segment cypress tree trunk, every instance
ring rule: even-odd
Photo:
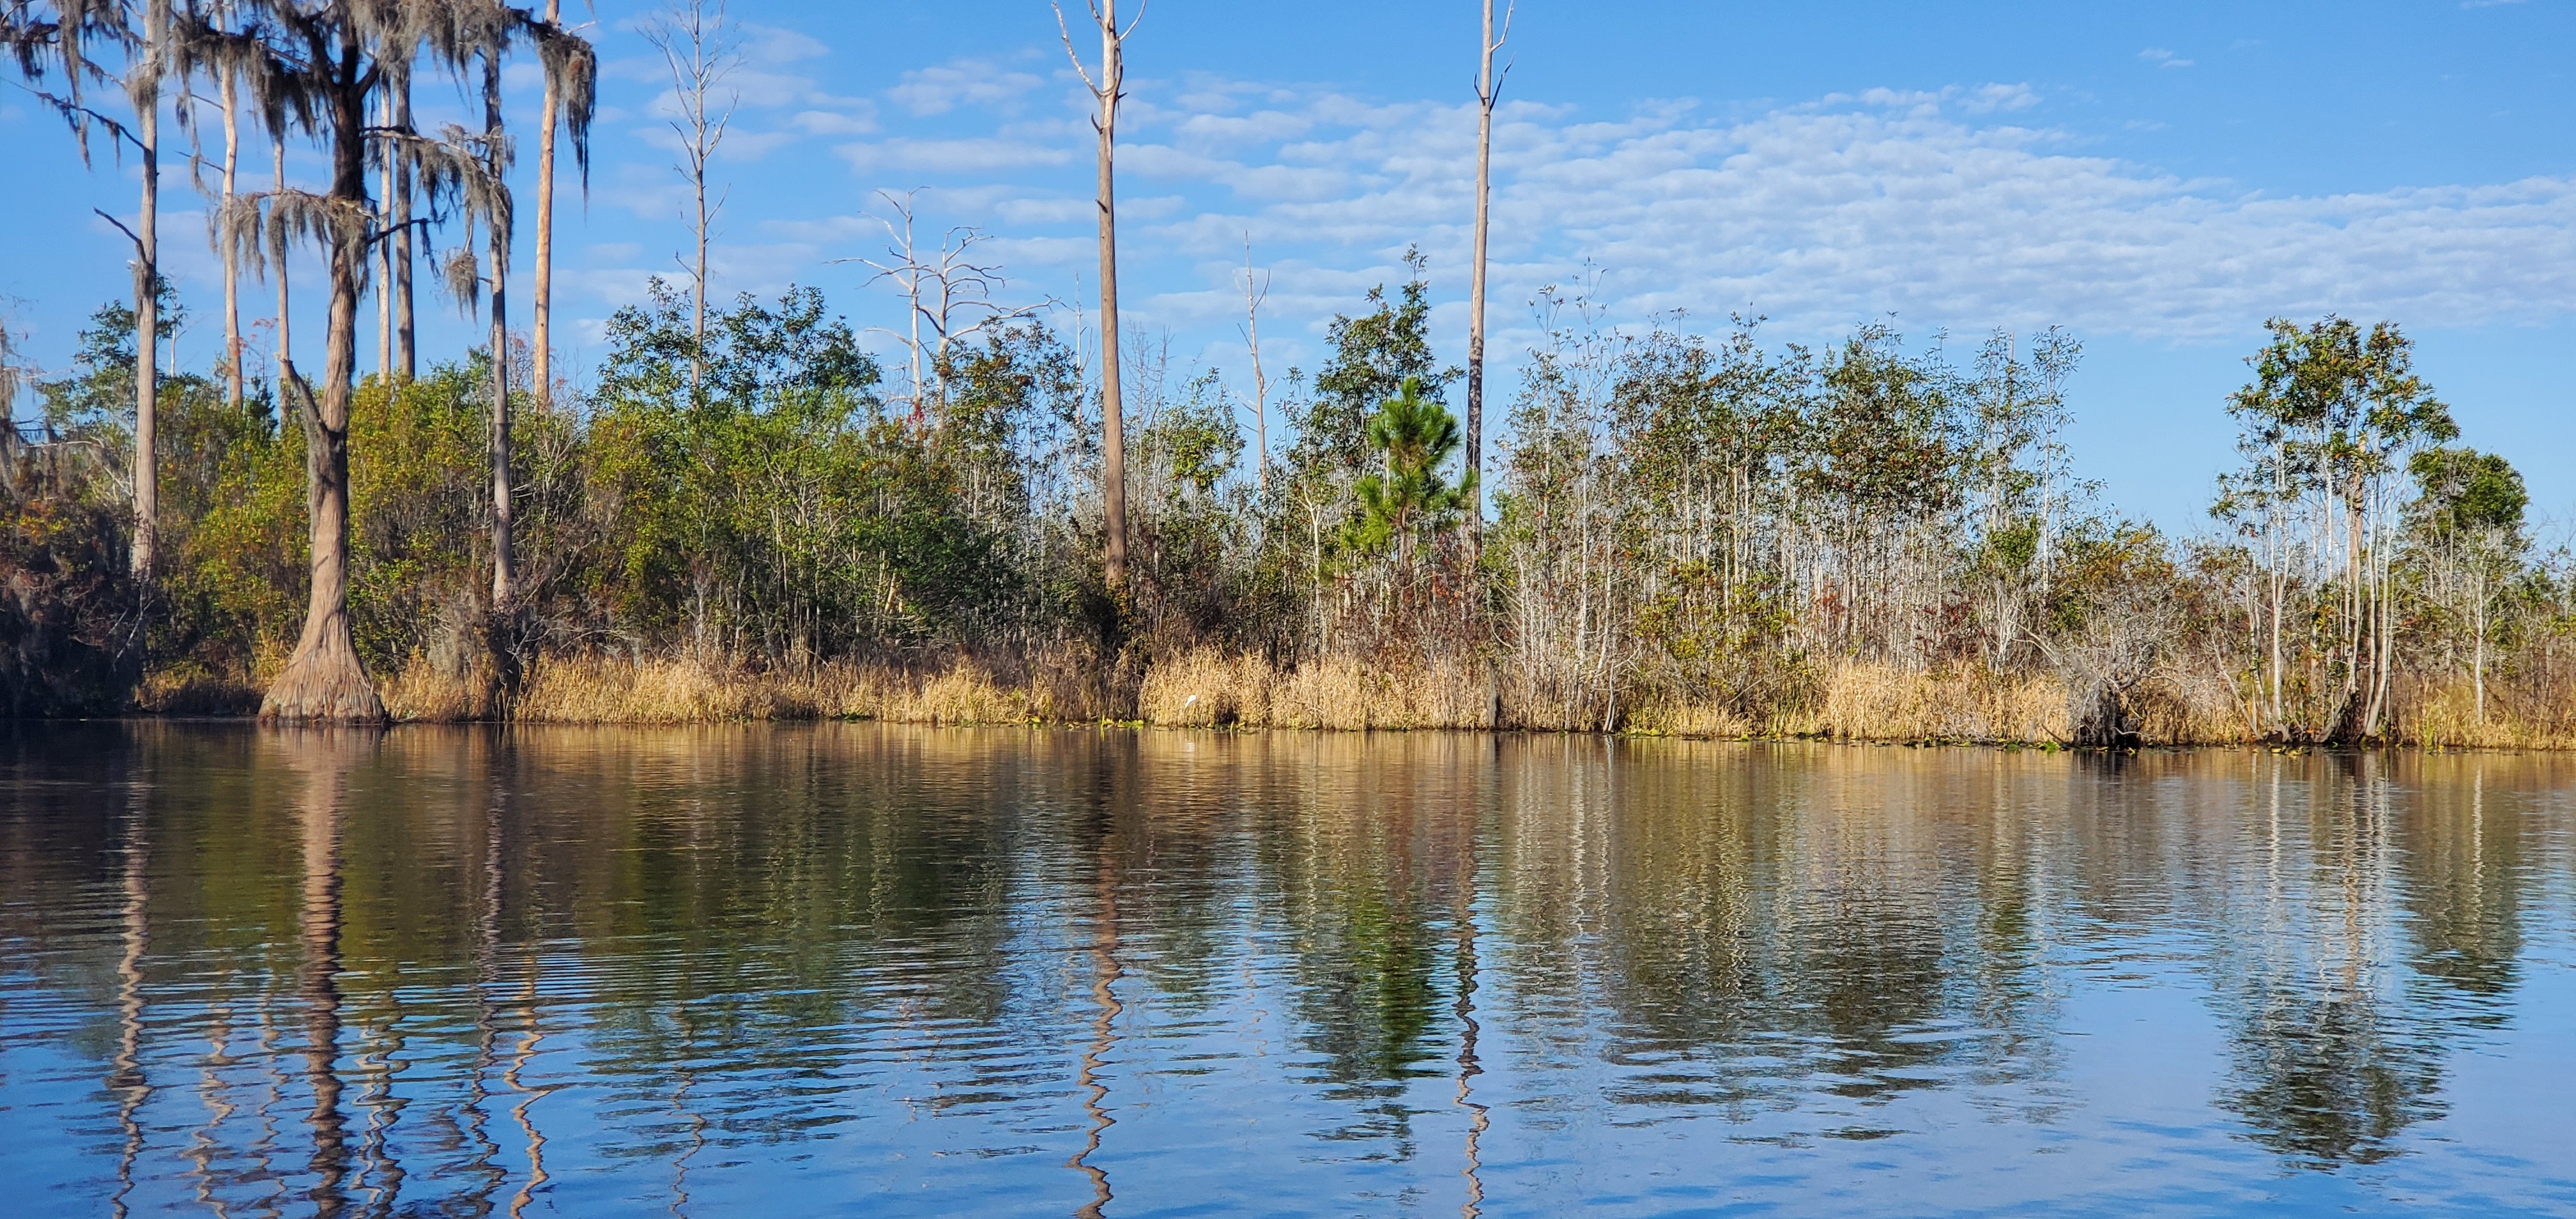
[[[308,519],[311,580],[307,619],[295,653],[262,704],[262,721],[381,724],[388,716],[355,648],[347,604],[349,577],[349,509],[348,440],[359,291],[365,256],[366,232],[345,218],[331,229],[330,296],[323,377],[318,396],[303,394],[301,417],[307,445]],[[334,165],[330,198],[348,217],[366,213],[364,89],[349,84],[328,94]]]

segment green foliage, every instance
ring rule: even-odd
[[[1368,422],[1365,440],[1382,461],[1382,469],[1363,476],[1355,486],[1360,512],[1347,529],[1348,545],[1365,555],[1410,554],[1427,539],[1455,527],[1459,515],[1474,503],[1475,476],[1472,472],[1452,487],[1439,470],[1457,451],[1463,439],[1458,422],[1442,404],[1424,396],[1420,377],[1406,377]]]
[[[1430,345],[1427,259],[1409,249],[1404,260],[1410,274],[1396,301],[1390,302],[1382,285],[1367,292],[1370,310],[1357,316],[1337,315],[1326,332],[1334,353],[1314,378],[1314,391],[1298,424],[1298,440],[1286,460],[1290,469],[1312,477],[1336,471],[1355,476],[1369,463],[1364,434],[1369,417],[1409,379],[1419,382],[1419,393],[1433,401],[1445,401],[1446,387],[1461,374],[1457,369],[1439,370]]]
[[[42,423],[52,434],[106,443],[131,436],[136,402],[137,320],[130,303],[111,300],[92,313],[89,324],[77,334],[72,374],[36,384]],[[185,320],[185,312],[167,281],[160,284],[157,328],[165,349]],[[157,377],[167,378],[167,371],[155,369]]]
[[[2411,369],[2412,344],[2392,323],[2377,323],[2366,333],[2349,320],[2332,315],[2303,330],[2281,318],[2266,323],[2273,340],[2250,360],[2256,379],[2232,397],[2229,406],[2257,446],[2280,449],[2291,469],[2349,499],[2359,495],[2362,481],[2389,471],[2392,457],[2418,443],[2446,443],[2459,433],[2446,407]]]
[[[2529,497],[2521,475],[2504,457],[2465,448],[2435,447],[2418,452],[2409,460],[2409,470],[2417,483],[2418,495],[2413,515],[2420,529],[2435,535],[2512,537],[2518,545]]]

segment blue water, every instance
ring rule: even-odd
[[[0,1211],[10,1214],[1363,1215],[2576,1213],[2576,759],[2545,755],[2060,754],[1426,734],[1376,736],[820,726],[661,731],[406,728],[378,736],[151,723],[0,729]]]

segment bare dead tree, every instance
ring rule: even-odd
[[[27,374],[14,360],[15,338],[9,328],[7,316],[0,314],[0,495],[14,495],[16,487],[18,451],[21,441],[14,409]]]
[[[950,227],[935,250],[925,254],[916,237],[915,189],[898,196],[886,190],[877,192],[892,215],[870,215],[888,234],[889,243],[883,258],[858,257],[832,260],[834,264],[857,263],[875,271],[868,283],[889,282],[907,298],[908,325],[904,334],[872,327],[907,344],[913,417],[916,425],[924,419],[926,401],[946,402],[943,370],[952,345],[988,328],[1035,315],[1048,305],[1005,306],[992,298],[1008,282],[1000,264],[976,262],[971,256],[974,248],[991,237],[975,226]]]
[[[1245,237],[1246,260],[1244,274],[1244,289],[1247,320],[1243,331],[1249,353],[1254,386],[1253,409],[1256,427],[1257,487],[1266,494],[1268,488],[1267,469],[1269,452],[1266,439],[1267,383],[1261,356],[1258,323],[1259,310],[1266,299],[1272,278],[1267,271],[1255,272],[1248,232]]]
[[[1123,91],[1123,46],[1142,16],[1146,0],[1140,0],[1136,14],[1122,30],[1116,15],[1117,0],[1086,0],[1087,10],[1101,37],[1101,63],[1097,79],[1074,47],[1060,2],[1053,5],[1066,51],[1078,73],[1096,97],[1098,245],[1100,269],[1104,532],[1103,578],[1112,600],[1123,609],[1128,603],[1125,462],[1120,374],[1114,175],[1116,118]]]
[[[135,451],[133,474],[134,532],[129,565],[136,576],[148,579],[155,569],[158,546],[157,392],[158,296],[161,279],[158,268],[159,113],[163,80],[167,74],[171,17],[170,0],[143,0],[144,25],[139,61],[129,70],[125,84],[136,118],[142,183],[135,239],[137,255],[135,267],[137,337]]]
[[[670,7],[643,27],[641,35],[665,57],[675,92],[678,116],[669,124],[682,143],[678,171],[688,180],[693,194],[694,259],[682,264],[692,279],[694,300],[691,384],[694,390],[702,381],[708,287],[708,252],[713,224],[730,192],[709,198],[708,167],[728,128],[739,94],[726,93],[719,104],[717,89],[740,63],[738,28],[729,18],[726,0],[674,0]]]
[[[1464,467],[1467,478],[1472,485],[1480,474],[1483,431],[1483,406],[1490,185],[1491,120],[1508,63],[1499,75],[1495,69],[1495,55],[1508,39],[1509,25],[1517,5],[1507,5],[1499,37],[1495,27],[1492,0],[1484,0],[1477,95],[1479,108],[1476,195],[1472,261]],[[1479,530],[1483,513],[1480,504],[1465,514],[1465,526],[1471,537]]]

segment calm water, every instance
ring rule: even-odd
[[[1244,735],[829,726],[661,732],[404,729],[383,737],[273,734],[230,725],[0,728],[0,1210],[13,1214],[1073,1214],[2282,1213],[2576,1213],[2576,758],[2068,755],[1434,735]]]

